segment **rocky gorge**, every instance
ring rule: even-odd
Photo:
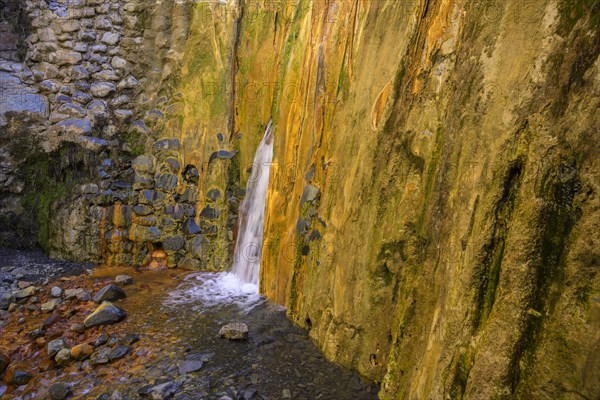
[[[56,316],[62,334],[74,323],[84,328],[66,336],[70,357],[76,345],[87,352],[103,329],[114,336],[106,354],[121,345],[129,348],[117,368],[140,387],[98,389],[96,396],[135,398],[143,387],[165,385],[164,398],[180,392],[201,397],[346,398],[418,399],[591,399],[600,397],[600,315],[598,161],[600,82],[600,3],[595,0],[322,0],[198,0],[0,0],[0,247],[21,250],[1,250],[2,316],[0,351],[16,361],[4,377],[24,397],[58,377],[14,375],[20,361],[27,365],[56,337],[54,333],[31,339],[23,325],[43,324],[43,308]],[[243,366],[223,355],[239,342],[215,342],[212,362],[198,349],[210,343],[224,324],[243,317],[233,305],[218,306],[209,318],[201,315],[208,303],[177,303],[182,315],[171,322],[182,329],[172,337],[159,317],[143,322],[156,308],[169,307],[168,295],[198,275],[231,270],[247,183],[270,170],[264,214],[264,243],[259,243],[260,293],[270,300],[250,315]],[[84,319],[99,305],[92,297],[121,273],[133,276],[134,288],[112,306],[125,309],[129,317],[110,328],[85,327]],[[319,371],[314,388],[300,382],[258,387],[251,370],[265,368],[263,377],[280,367],[276,344],[255,364],[250,359],[280,341],[295,364],[311,366],[290,376]],[[224,371],[182,378],[175,372],[179,361],[221,364]],[[269,120],[273,130],[273,160],[266,166],[252,162]],[[90,367],[76,357],[67,366],[52,358],[48,371],[79,375]],[[142,337],[153,332],[160,366],[145,372],[138,366],[153,349]],[[83,290],[90,295],[52,303],[52,287]],[[23,262],[35,247],[62,261]],[[311,341],[329,361],[352,370],[338,384],[330,377],[341,371],[320,358]],[[143,343],[123,343],[128,332],[140,335]],[[194,329],[207,334],[194,346]],[[101,266],[88,277],[86,262]],[[177,354],[169,354],[172,339],[177,342]],[[291,327],[275,304],[283,305]],[[260,326],[261,317],[276,328]],[[204,379],[230,382],[209,385]]]

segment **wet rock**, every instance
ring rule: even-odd
[[[48,342],[47,347],[47,353],[48,357],[53,357],[60,351],[66,348],[65,341],[61,338]]]
[[[14,293],[14,298],[18,300],[24,299],[32,296],[36,293],[36,289],[34,286],[30,286],[26,288],[21,290]]]
[[[245,390],[243,394],[243,399],[245,400],[249,400],[256,399],[258,396],[258,392],[256,389],[252,388],[249,388]]]
[[[107,347],[103,347],[92,354],[90,359],[90,363],[92,366],[106,364],[109,362],[109,354],[111,351],[111,349]]]
[[[78,333],[84,333],[85,331],[85,327],[83,324],[77,323],[75,323],[71,325],[70,329],[75,332]]]
[[[200,261],[189,257],[184,258],[178,262],[177,266],[182,269],[187,270],[198,270],[200,267]]]
[[[107,343],[109,339],[109,336],[105,333],[103,333],[96,339],[93,345],[95,346],[93,347],[99,347]]]
[[[124,275],[117,275],[115,279],[115,283],[120,285],[122,286],[129,285],[133,283],[133,279],[131,276],[122,274]]]
[[[64,293],[66,299],[72,299],[76,298],[82,301],[87,301],[91,299],[91,296],[89,292],[82,288],[78,288],[74,289],[66,289]]]
[[[111,361],[115,361],[123,357],[128,354],[131,350],[131,348],[127,346],[119,344],[118,343],[108,354],[108,359]]]
[[[180,374],[185,374],[198,371],[202,368],[203,364],[204,363],[200,360],[183,360],[178,362],[178,369]]]
[[[148,393],[151,399],[156,400],[162,400],[170,398],[178,392],[180,384],[171,381],[154,386],[149,389]]]
[[[33,330],[28,333],[28,338],[32,341],[34,341],[39,338],[43,336],[44,336],[44,332],[43,328],[40,327]]]
[[[53,384],[48,391],[49,395],[52,400],[63,400],[73,395],[73,393],[69,384],[62,382]]]
[[[232,340],[246,340],[248,337],[248,327],[246,324],[237,322],[238,323],[230,323],[223,326],[219,331],[219,336]]]
[[[217,189],[210,189],[207,194],[207,198],[212,201],[214,201],[218,200],[221,196],[221,192]]]
[[[0,376],[9,365],[11,360],[10,359],[8,356],[1,352],[0,353]]]
[[[54,299],[49,301],[42,304],[41,306],[41,310],[43,313],[47,313],[51,312],[57,308],[61,303],[61,299]]]
[[[282,392],[282,398],[287,399],[291,399],[292,397],[291,391],[288,389],[283,389]]]
[[[110,284],[99,290],[94,297],[94,301],[99,304],[105,301],[113,301],[123,299],[127,297],[125,291],[121,288],[113,284]]]
[[[236,153],[237,152],[231,152],[224,150],[219,150],[219,151],[212,153],[210,157],[209,158],[209,165],[213,160],[217,159],[221,159],[228,160],[234,157]]]
[[[55,286],[51,288],[51,296],[57,298],[61,297],[62,293],[62,289],[59,287]]]
[[[6,371],[5,378],[5,382],[10,385],[19,386],[25,385],[29,382],[33,375],[25,371],[18,369],[15,367],[10,366]]]
[[[100,325],[111,324],[119,322],[126,318],[127,314],[124,310],[118,307],[107,301],[104,301],[94,312],[85,319],[84,324],[87,328],[89,328]]]
[[[61,350],[56,354],[55,359],[56,363],[61,366],[65,366],[68,365],[71,359],[71,354],[70,350],[65,348]]]
[[[143,204],[148,204],[152,205],[158,202],[162,202],[166,196],[162,193],[154,190],[143,190],[141,193],[140,202]]]
[[[140,337],[138,334],[134,333],[128,333],[130,334],[126,334],[121,340],[121,343],[127,346],[130,346],[135,343],[139,341]]]
[[[71,349],[71,357],[77,360],[84,360],[88,358],[93,352],[93,347],[87,343],[83,343],[75,346]]]
[[[7,310],[12,302],[13,304],[15,300],[15,298],[11,293],[7,292],[3,292],[1,293],[0,294],[0,310]]]

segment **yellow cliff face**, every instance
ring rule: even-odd
[[[478,2],[445,0],[383,1],[341,0],[276,2],[261,0],[233,2],[198,2],[190,6],[188,34],[178,42],[177,62],[163,70],[162,90],[172,102],[162,135],[181,139],[180,164],[199,167],[198,212],[204,207],[205,195],[212,187],[224,191],[246,186],[255,151],[269,119],[273,118],[275,143],[267,203],[261,270],[261,292],[287,307],[290,318],[307,329],[328,358],[356,370],[369,379],[382,382],[381,398],[559,398],[567,392],[590,398],[600,393],[598,374],[589,368],[599,356],[597,345],[599,279],[593,266],[598,263],[597,196],[598,167],[596,158],[600,77],[598,20],[594,1]],[[210,157],[217,150],[237,152],[234,158],[210,164]],[[233,239],[220,234],[211,245],[228,253]],[[211,252],[210,268],[225,268],[229,260]],[[230,207],[219,223],[224,226],[236,211]]]

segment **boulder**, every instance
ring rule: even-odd
[[[84,325],[88,328],[101,325],[110,324],[116,323],[121,321],[126,318],[127,314],[124,310],[118,307],[107,301],[104,301],[97,309],[84,320]]]
[[[232,340],[246,340],[248,337],[248,328],[246,324],[237,322],[235,323],[230,323],[223,326],[219,331],[219,336]]]
[[[113,301],[122,299],[126,298],[126,294],[124,290],[118,286],[113,284],[109,284],[103,288],[98,291],[94,297],[94,301],[99,304],[105,301]]]

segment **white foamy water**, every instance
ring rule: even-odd
[[[252,172],[247,184],[245,197],[239,208],[239,217],[238,234],[235,247],[232,272],[243,285],[250,284],[255,286],[258,293],[261,252],[262,251],[264,220],[267,190],[273,153],[273,134],[272,121],[269,121],[257,150],[252,167]]]
[[[258,289],[256,285],[244,283],[231,273],[215,273],[202,272],[193,274],[187,276],[182,284],[176,289],[170,293],[164,304],[168,306],[186,305],[190,305],[192,309],[201,313],[206,310],[212,308],[225,305],[236,305],[244,312],[249,312],[256,306],[263,303],[266,299],[258,293]]]

